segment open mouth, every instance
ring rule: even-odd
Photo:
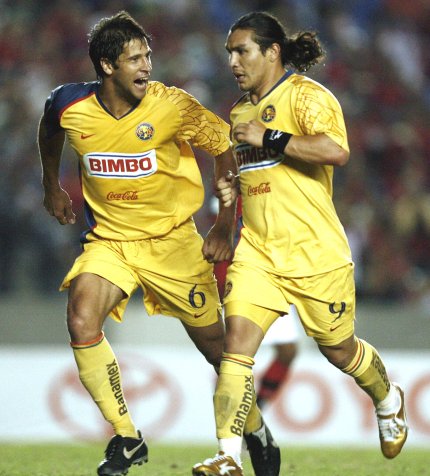
[[[140,88],[142,88],[146,87],[148,80],[149,79],[143,78],[139,78],[135,80],[134,79],[134,84]]]

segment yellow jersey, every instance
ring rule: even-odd
[[[191,95],[180,89],[152,81],[148,85],[147,94],[137,105],[121,118],[117,119],[106,109],[98,94],[100,82],[64,84],[55,89],[47,100],[45,107],[45,119],[48,137],[63,129],[79,160],[79,171],[85,206],[85,216],[90,229],[83,237],[83,241],[99,238],[130,241],[162,236],[187,220],[201,207],[204,197],[204,191],[201,175],[192,150],[192,146],[199,147],[215,157],[230,147],[229,125],[204,107]]]
[[[312,164],[292,159],[267,148],[257,148],[246,143],[238,143],[233,137],[233,148],[240,172],[243,224],[240,240],[235,252],[234,261],[244,261],[262,267],[275,274],[292,277],[302,277],[327,272],[352,262],[350,249],[344,229],[338,218],[332,200],[333,166]],[[349,150],[345,125],[340,105],[331,92],[318,83],[302,75],[286,72],[282,79],[254,106],[246,93],[233,107],[230,116],[232,128],[241,123],[257,120],[269,128],[283,131],[296,135],[311,135],[323,133],[330,137],[345,150]]]

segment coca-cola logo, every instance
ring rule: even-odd
[[[249,186],[248,189],[248,196],[263,194],[272,192],[271,191],[270,184],[270,182],[265,182],[261,183],[257,186]]]
[[[122,193],[118,193],[111,191],[106,196],[107,200],[111,201],[116,200],[122,200],[126,201],[131,200],[137,200],[138,196],[137,191],[127,191]]]

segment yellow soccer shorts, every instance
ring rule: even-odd
[[[275,275],[263,269],[251,264],[234,262],[228,269],[224,299],[225,311],[226,318],[239,315],[250,319],[262,328],[265,334],[271,325],[280,315],[288,313],[290,304],[294,305],[307,335],[314,338],[321,345],[336,345],[354,334],[355,308],[355,290],[353,265],[349,264],[337,269],[324,273],[312,276],[296,278]]]
[[[60,290],[68,288],[72,280],[81,273],[92,273],[102,277],[119,287],[127,295],[111,313],[113,319],[121,321],[129,299],[138,287],[142,288],[145,307],[149,315],[160,314],[179,318],[186,324],[197,327],[204,327],[217,322],[221,309],[216,283],[213,273],[213,266],[203,259],[202,250],[203,239],[196,230],[194,222],[190,220],[163,237],[134,241],[114,241],[95,239],[85,244],[82,254],[77,258],[61,285]]]

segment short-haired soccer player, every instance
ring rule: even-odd
[[[89,36],[89,54],[98,77],[98,81],[60,85],[50,94],[40,123],[38,142],[43,173],[44,207],[63,225],[76,223],[69,194],[60,186],[59,169],[65,136],[77,154],[88,229],[82,236],[83,250],[64,279],[61,289],[68,289],[67,325],[81,381],[115,432],[105,451],[105,458],[98,467],[99,476],[125,475],[132,464],[141,464],[149,459],[146,442],[132,420],[123,392],[118,361],[103,331],[103,325],[108,314],[120,321],[130,297],[139,286],[143,291],[145,308],[149,314],[162,314],[178,317],[195,345],[215,368],[219,367],[223,346],[224,328],[213,269],[214,262],[231,258],[234,229],[234,209],[221,206],[216,222],[204,240],[197,232],[192,216],[202,206],[204,190],[201,177],[191,146],[203,149],[215,158],[215,178],[219,178],[237,168],[231,150],[229,126],[185,91],[150,80],[152,67],[150,37],[128,13],[120,12],[112,17],[101,19],[92,29]]]

